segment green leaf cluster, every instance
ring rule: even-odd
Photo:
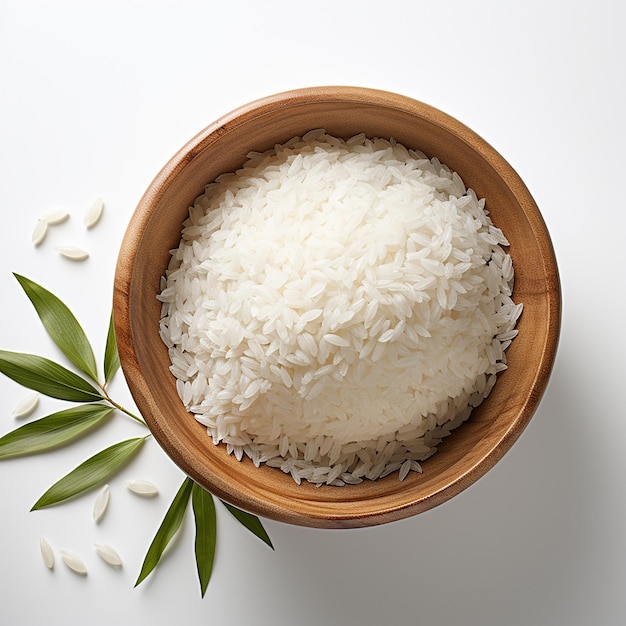
[[[59,349],[80,374],[56,362],[42,356],[0,350],[0,372],[20,384],[45,395],[78,404],[72,407],[52,414],[18,428],[0,438],[0,460],[49,451],[76,441],[103,423],[118,407],[108,395],[106,387],[120,367],[112,316],[109,322],[103,367],[104,371],[104,382],[100,384],[94,351],[83,329],[71,311],[57,296],[25,276],[14,275],[33,305],[45,329]],[[34,504],[33,510],[58,504],[95,487],[112,477],[125,465],[144,442],[146,436],[115,444],[89,458],[51,486]]]
[[[176,494],[148,550],[135,586],[143,582],[158,564],[167,546],[181,526],[191,497],[195,526],[195,553],[197,569],[202,595],[204,597],[212,574],[214,561],[217,537],[216,511],[212,494],[190,478],[186,478]],[[225,506],[242,524],[273,549],[270,539],[258,518],[222,501]]]
[[[109,320],[103,363],[104,382],[99,381],[97,364],[93,349],[83,329],[71,311],[57,296],[26,277],[13,274],[32,303],[46,331],[62,353],[81,374],[43,356],[0,350],[0,372],[21,385],[48,396],[78,404],[17,428],[0,438],[0,461],[16,457],[47,452],[77,441],[105,422],[116,409],[145,426],[143,420],[115,402],[108,394],[107,387],[120,367],[112,314]],[[170,506],[148,550],[136,584],[140,584],[156,567],[165,549],[181,525],[191,498],[196,529],[195,555],[202,596],[204,596],[212,573],[216,543],[216,517],[213,495],[187,477]],[[86,492],[111,479],[134,457],[150,434],[116,443],[91,456],[53,484],[36,502],[30,510],[37,510],[61,503]],[[224,503],[236,519],[273,549],[270,539],[257,517]]]

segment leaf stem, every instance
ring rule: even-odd
[[[124,413],[130,417],[147,428],[147,423],[141,418],[137,416],[127,409],[113,400],[106,390],[104,385],[99,385],[107,402],[120,411]]]

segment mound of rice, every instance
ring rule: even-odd
[[[522,307],[512,302],[513,270],[505,236],[492,223],[482,201],[446,165],[392,141],[355,136],[345,142],[317,129],[264,153],[250,153],[243,169],[219,177],[192,206],[162,284],[161,338],[168,347],[178,392],[187,409],[206,427],[215,444],[224,443],[231,454],[282,469],[299,481],[341,486],[398,472],[401,480],[411,471],[422,471],[419,462],[432,455],[443,438],[463,422],[491,391],[498,372],[506,368],[505,350],[517,332],[514,328]]]

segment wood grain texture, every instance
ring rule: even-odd
[[[121,247],[115,277],[114,302],[115,323],[122,367],[137,406],[163,449],[186,473],[216,495],[241,508],[265,517],[295,524],[328,528],[346,528],[376,525],[411,516],[445,502],[477,480],[505,454],[529,422],[546,387],[556,354],[560,326],[561,304],[559,276],[551,240],[537,205],[517,173],[490,145],[457,120],[421,102],[388,92],[350,87],[321,87],[298,90],[271,96],[238,109],[214,122],[185,145],[164,167],[143,196],[131,220]],[[466,185],[484,198],[492,219],[508,238],[516,275],[514,300],[525,304],[518,326],[520,333],[507,352],[509,368],[501,374],[491,395],[472,415],[470,420],[446,439],[435,456],[423,463],[424,474],[412,473],[401,483],[396,475],[343,488],[296,485],[288,475],[269,467],[256,468],[247,460],[240,462],[212,443],[204,427],[186,412],[176,392],[167,351],[158,336],[160,305],[155,296],[169,260],[169,250],[177,246],[189,206],[211,180],[242,165],[251,150],[262,151],[319,126],[344,139],[362,132],[369,136],[392,137],[405,145],[436,157],[461,175]]]

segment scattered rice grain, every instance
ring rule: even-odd
[[[102,216],[104,208],[104,203],[102,198],[97,198],[88,209],[84,217],[84,226],[88,229],[93,228],[100,220]]]
[[[39,217],[39,221],[43,222],[50,226],[54,225],[58,225],[68,220],[70,216],[68,212],[64,211],[55,211],[43,215]]]
[[[122,568],[122,560],[119,554],[113,547],[108,544],[98,543],[94,543],[94,547],[99,555],[105,562],[113,567],[118,568]]]
[[[72,246],[56,246],[55,249],[64,257],[77,262],[86,260],[89,257],[89,253],[82,249],[78,247]]]
[[[87,569],[81,557],[74,552],[62,549],[60,552],[62,560],[68,568],[77,574],[83,576],[87,576]]]
[[[148,498],[155,497],[158,495],[159,491],[156,485],[150,481],[142,480],[131,480],[127,482],[127,488],[132,492],[137,495]]]
[[[17,403],[12,412],[12,416],[17,419],[25,418],[31,415],[37,407],[39,403],[39,394],[36,392],[32,392],[25,396]]]
[[[42,537],[40,539],[40,549],[41,553],[44,563],[49,569],[53,569],[54,565],[54,553],[52,547],[46,538]]]
[[[42,243],[46,236],[48,228],[48,223],[42,220],[38,220],[33,231],[32,236],[32,242],[35,246],[39,246]]]
[[[110,498],[110,492],[108,484],[105,484],[98,493],[94,502],[93,511],[93,519],[96,523],[100,521],[104,515],[108,507],[109,502]]]

